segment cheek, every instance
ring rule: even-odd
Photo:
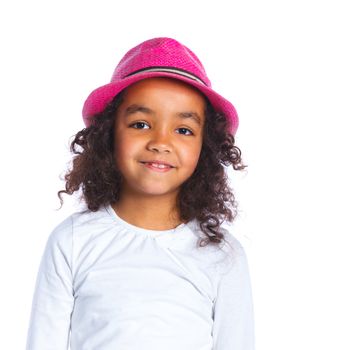
[[[114,147],[114,156],[118,167],[120,168],[121,163],[127,158],[128,146],[128,141],[117,128],[115,132]]]
[[[199,143],[187,148],[181,148],[181,156],[183,161],[186,166],[187,164],[190,168],[194,168],[196,167],[200,156],[201,148],[201,143]]]
[[[114,152],[115,158],[118,163],[123,162],[123,160],[127,159],[129,150],[127,140],[118,137],[115,139],[115,143]]]
[[[137,151],[139,151],[139,145],[135,140],[135,139],[122,132],[116,133],[116,135],[114,145],[114,154],[117,164],[120,168],[125,164],[131,162],[129,161],[138,157]]]

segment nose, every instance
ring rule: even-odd
[[[149,140],[147,145],[147,149],[158,152],[171,152],[172,150],[172,146],[170,136],[169,136],[167,131],[159,130],[157,131],[152,133]]]

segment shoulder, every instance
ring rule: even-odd
[[[95,222],[101,210],[97,212],[92,212],[87,209],[81,209],[83,210],[76,211],[66,217],[54,227],[49,235],[48,240],[48,244],[61,245],[72,240],[74,232],[74,230],[77,227],[85,226],[91,222]]]
[[[221,226],[221,231],[224,235],[224,240],[218,244],[209,243],[205,246],[200,247],[199,245],[200,239],[205,237],[205,236],[200,229],[197,222],[193,222],[190,227],[193,232],[198,239],[197,244],[197,249],[193,249],[192,253],[202,259],[207,266],[218,276],[226,273],[235,267],[246,263],[246,252],[240,240],[230,232],[228,228]]]
[[[246,252],[240,240],[231,233],[225,229],[224,240],[221,244],[217,246],[215,255],[216,263],[215,265],[218,276],[220,278],[225,275],[234,273],[239,273],[239,270],[244,271],[247,266],[247,257]]]
[[[72,255],[72,242],[73,236],[72,238],[73,226],[73,214],[66,217],[53,228],[49,235],[45,244],[45,248],[44,255],[49,256],[55,257],[55,255],[62,254],[64,257]]]
[[[88,209],[84,209],[74,212],[68,216],[55,227],[51,233],[50,238],[52,240],[62,240],[77,232],[81,227],[87,227],[87,228],[98,225],[112,222],[104,206],[95,212]]]
[[[190,230],[194,234],[194,238],[196,238],[197,246],[198,253],[204,253],[201,255],[206,255],[207,259],[213,256],[217,260],[232,260],[243,255],[245,255],[245,251],[239,239],[234,236],[227,228],[221,226],[220,229],[224,236],[224,238],[221,243],[217,244],[209,243],[203,247],[199,247],[200,240],[205,238],[205,234],[201,231],[198,220],[194,220],[188,223]]]
[[[241,256],[245,255],[245,250],[242,244],[239,239],[234,236],[233,234],[228,231],[226,231],[225,236],[225,241],[220,246],[222,251],[234,257],[237,256]]]
[[[108,212],[106,207],[103,205],[96,211],[91,211],[88,209],[84,209],[80,211],[75,212],[71,215],[73,227],[74,230],[81,227],[85,226],[87,227],[98,226],[101,224],[105,225],[103,224],[111,223],[111,217]]]
[[[218,271],[219,273],[218,277],[227,283],[229,281],[242,281],[249,280],[249,269],[246,251],[241,242],[232,233],[227,233],[225,237],[226,237],[226,243],[220,248],[224,253],[224,257],[223,264],[220,264]]]
[[[65,253],[70,253],[73,243],[74,236],[74,232],[77,232],[79,227],[87,227],[89,224],[97,221],[97,216],[99,216],[101,212],[92,212],[86,209],[84,209],[72,213],[72,214],[67,216],[53,228],[49,235],[47,239],[46,246],[47,251],[61,251]]]
[[[54,228],[49,238],[50,244],[57,245],[60,247],[66,247],[66,252],[70,253],[72,248],[72,254],[77,255],[86,244],[96,245],[102,245],[112,236],[112,232],[117,232],[115,223],[112,219],[105,206],[101,206],[97,211],[92,211],[86,208],[75,212],[68,216]]]
[[[48,238],[48,242],[55,244],[59,244],[67,240],[71,237],[72,233],[73,223],[73,214],[72,214],[63,219],[63,220],[54,227],[50,234]]]

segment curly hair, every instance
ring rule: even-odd
[[[234,136],[228,132],[227,120],[224,115],[216,112],[206,97],[205,122],[203,131],[202,148],[197,166],[193,174],[181,186],[176,202],[181,221],[186,222],[194,219],[198,220],[199,226],[205,237],[198,242],[200,247],[212,244],[216,246],[226,242],[225,237],[226,230],[222,231],[220,226],[224,221],[233,222],[237,214],[237,203],[234,196],[233,191],[230,187],[225,167],[232,166],[234,170],[243,170],[246,166],[241,161],[241,151],[235,144]],[[57,194],[61,202],[61,208],[63,204],[61,193],[71,195],[81,188],[82,192],[81,200],[85,201],[89,210],[95,212],[103,205],[115,204],[119,199],[122,180],[122,176],[115,163],[113,150],[115,117],[118,108],[123,101],[124,89],[106,106],[103,111],[93,116],[93,121],[91,125],[76,133],[70,145],[70,151],[75,155],[72,160],[72,168],[64,175],[65,185],[65,190],[60,190]]]

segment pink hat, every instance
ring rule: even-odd
[[[185,82],[199,89],[209,100],[215,110],[224,114],[227,118],[229,122],[229,130],[234,135],[238,127],[238,115],[233,105],[227,100],[212,89],[210,81],[201,62],[191,50],[174,39],[165,37],[161,37],[148,40],[141,43],[127,52],[118,64],[109,83],[98,88],[91,92],[84,104],[82,112],[84,122],[87,128],[91,123],[92,117],[96,114],[102,112],[108,103],[122,90],[132,84],[140,80],[152,77],[171,77]]]

